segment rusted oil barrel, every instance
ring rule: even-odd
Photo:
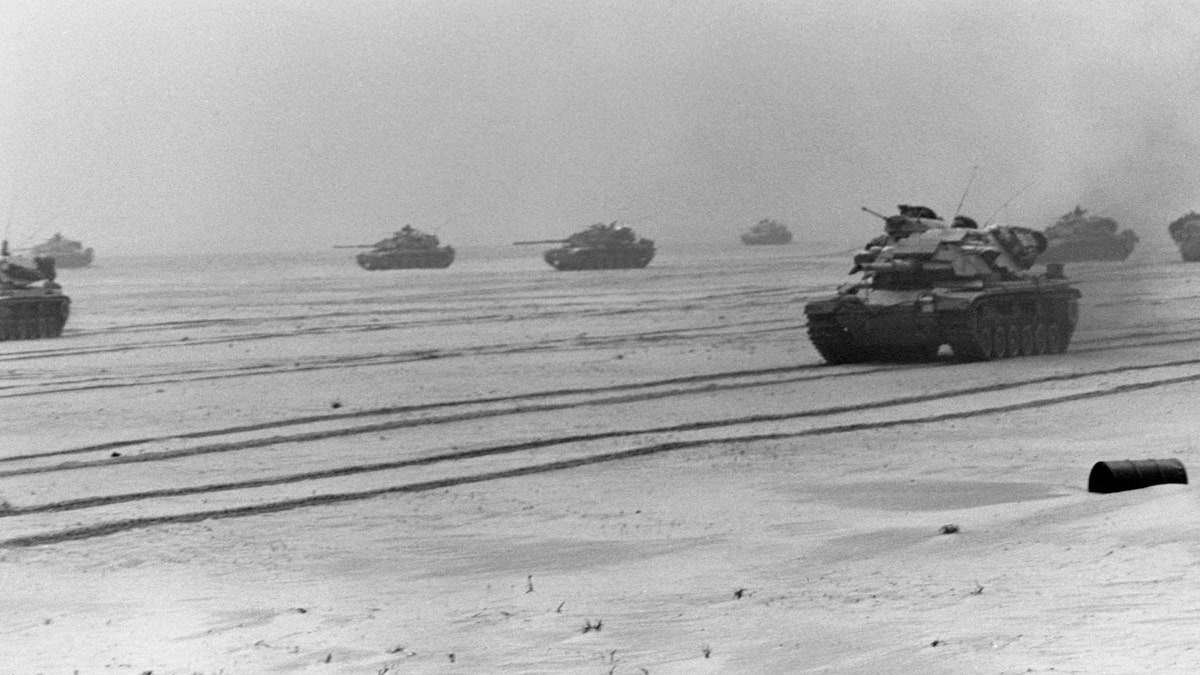
[[[1102,493],[1110,493],[1138,489],[1160,484],[1173,483],[1185,484],[1188,482],[1185,468],[1180,460],[1174,458],[1157,460],[1153,459],[1142,460],[1103,461],[1095,463],[1089,476],[1088,487],[1089,492]]]

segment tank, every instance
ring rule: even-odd
[[[54,259],[56,268],[79,268],[86,267],[92,263],[94,256],[93,248],[84,248],[81,242],[63,237],[62,233],[55,233],[50,239],[34,247],[30,251],[35,257],[49,257]]]
[[[1192,211],[1172,222],[1168,225],[1168,231],[1172,239],[1178,247],[1184,261],[1193,262],[1200,261],[1200,215]]]
[[[900,206],[901,215],[886,217],[886,233],[870,242],[854,259],[853,273],[861,272],[860,280],[840,286],[835,295],[809,302],[805,307],[809,338],[829,365],[870,361],[933,360],[945,344],[959,361],[983,361],[1010,357],[1060,353],[1067,349],[1077,321],[1079,292],[1063,277],[1061,264],[1050,265],[1044,275],[1028,272],[1047,244],[1043,234],[1030,228],[999,225],[979,230],[974,220],[959,216],[949,225],[927,207]]]
[[[57,337],[61,335],[69,314],[70,299],[62,293],[60,285],[55,282],[55,259],[48,257],[36,257],[32,259],[10,256],[7,240],[0,244],[0,341]]]
[[[559,271],[626,269],[646,267],[656,254],[653,240],[638,237],[629,227],[617,225],[615,221],[609,224],[597,223],[562,240],[515,241],[515,245],[559,243],[565,246],[548,250],[544,254],[545,261]]]
[[[771,219],[762,219],[748,231],[742,234],[740,238],[744,245],[783,245],[792,243],[793,235],[786,226]]]
[[[454,261],[455,251],[451,245],[441,246],[437,236],[423,232],[406,224],[401,230],[394,233],[392,237],[380,241],[373,245],[338,246],[334,248],[369,248],[373,250],[357,254],[356,261],[359,266],[369,271],[422,268],[446,268]]]
[[[1077,206],[1074,210],[1060,217],[1056,223],[1044,230],[1048,242],[1046,251],[1038,261],[1044,263],[1057,263],[1095,261],[1123,261],[1132,253],[1138,241],[1137,235],[1131,230],[1126,229],[1118,233],[1118,224],[1113,218],[1088,215],[1087,211]]]

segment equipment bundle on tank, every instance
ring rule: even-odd
[[[1189,213],[1171,222],[1168,226],[1169,234],[1178,247],[1184,261],[1192,262],[1200,261],[1200,215],[1191,210]]]
[[[440,246],[437,236],[423,232],[406,224],[400,231],[395,232],[393,236],[371,245],[338,246],[334,248],[372,248],[373,250],[358,254],[355,261],[363,268],[370,271],[421,268],[446,268],[454,261],[455,251],[450,245]]]
[[[566,244],[562,247],[547,250],[544,255],[545,261],[559,271],[596,270],[645,268],[654,257],[655,249],[653,240],[637,237],[633,230],[625,226],[617,226],[615,221],[609,224],[597,223],[563,240],[540,240],[515,242],[514,245],[542,244]]]
[[[789,229],[784,225],[771,219],[762,219],[748,231],[742,234],[740,238],[744,245],[785,245],[792,242],[793,236]]]
[[[1123,261],[1132,253],[1139,239],[1133,231],[1128,229],[1118,232],[1118,223],[1112,218],[1088,215],[1087,211],[1078,206],[1074,210],[1060,217],[1057,222],[1046,229],[1047,249],[1039,258],[1040,263],[1055,263],[1097,261]]]
[[[62,294],[60,285],[55,282],[55,260],[47,257],[38,257],[31,260],[9,256],[7,240],[0,244],[0,341],[57,337],[61,335],[69,314],[70,299]]]
[[[94,252],[92,248],[85,248],[81,242],[63,237],[62,233],[57,233],[48,240],[32,248],[30,252],[35,256],[53,258],[57,268],[79,268],[86,267],[93,262]]]
[[[810,339],[827,363],[838,364],[878,360],[927,360],[935,358],[941,345],[949,345],[958,360],[973,361],[1065,352],[1077,321],[1079,291],[1062,278],[1061,266],[1056,265],[1044,276],[1027,272],[1047,244],[1041,233],[1026,227],[999,226],[979,230],[974,220],[958,216],[951,227],[927,207],[900,205],[900,215],[885,217],[886,232],[855,257],[852,273],[862,271],[861,280],[840,287],[835,296],[809,302],[805,308]]]

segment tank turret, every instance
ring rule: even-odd
[[[640,238],[627,226],[618,226],[615,221],[609,224],[597,223],[562,240],[538,240],[514,242],[514,245],[541,244],[563,244],[561,248],[550,249],[544,253],[545,261],[559,271],[644,268],[653,259],[655,252],[654,242],[650,239]]]
[[[740,236],[742,243],[746,245],[784,245],[792,242],[793,236],[789,229],[784,225],[771,219],[762,219],[747,231]]]
[[[55,259],[48,257],[25,258],[10,255],[7,240],[0,243],[0,341],[7,340],[44,338],[60,336],[69,314],[70,299],[62,294],[60,285],[56,281]]]
[[[1128,229],[1118,232],[1119,226],[1116,220],[1108,217],[1089,215],[1086,210],[1077,205],[1073,211],[1066,213],[1044,231],[1049,243],[1039,262],[1052,263],[1095,261],[1124,261],[1133,251],[1139,239],[1133,231]]]
[[[809,338],[827,362],[834,364],[873,360],[933,359],[942,345],[949,345],[957,359],[969,361],[1062,352],[1067,347],[1077,319],[1079,293],[1061,276],[1061,265],[1040,276],[1028,272],[1046,247],[1046,238],[1034,229],[999,225],[980,230],[973,219],[960,216],[948,224],[926,207],[900,206],[900,215],[885,217],[885,232],[854,257],[853,273],[861,273],[861,279],[838,288],[837,295],[806,304]]]
[[[1169,234],[1178,247],[1184,261],[1192,262],[1200,261],[1200,214],[1192,211],[1171,222],[1168,226]]]
[[[454,261],[455,251],[450,245],[441,246],[437,236],[422,231],[407,224],[391,236],[372,245],[338,246],[334,248],[369,248],[373,250],[356,255],[356,262],[363,268],[371,271],[382,270],[420,268],[446,268]]]

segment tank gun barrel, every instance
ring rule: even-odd
[[[861,207],[862,211],[866,212],[879,218],[886,221],[888,217],[867,207]]]
[[[366,244],[361,245],[335,245],[331,248],[338,249],[355,249],[374,248],[374,245]]]
[[[553,244],[568,243],[568,240],[564,239],[558,240],[525,240],[513,242],[514,246],[544,244]]]

